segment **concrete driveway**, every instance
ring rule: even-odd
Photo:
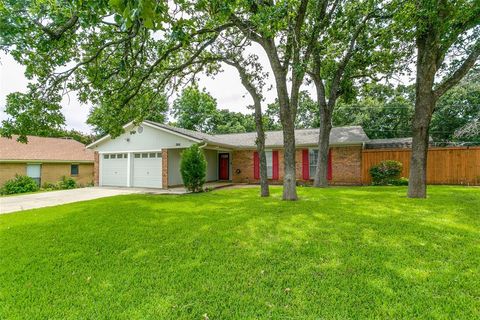
[[[100,198],[125,194],[144,193],[144,191],[139,189],[119,188],[93,187],[87,187],[89,188],[84,188],[36,193],[24,195],[0,197],[0,214],[8,213],[18,211],[37,208],[46,207]]]

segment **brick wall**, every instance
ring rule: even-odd
[[[332,179],[331,184],[336,185],[358,185],[362,184],[361,164],[362,160],[362,147],[358,146],[352,146],[350,147],[332,147]]]
[[[361,184],[361,146],[355,147],[332,147],[332,179],[331,184],[336,185],[352,185]],[[258,179],[254,179],[253,164],[253,154],[255,150],[239,150],[233,152],[232,167],[234,183],[259,183]],[[304,182],[302,175],[302,154],[303,148],[298,148],[295,155],[296,161],[296,174],[297,180]],[[284,175],[284,154],[283,150],[279,150],[279,180],[275,181],[269,181],[273,184],[282,183]],[[310,180],[305,183],[311,183]]]
[[[0,163],[0,187],[8,180],[14,178],[15,174],[24,175],[26,174],[26,163]]]
[[[41,183],[55,183],[61,180],[62,176],[71,177],[71,164],[69,163],[41,163]],[[8,180],[13,178],[15,174],[26,175],[26,171],[27,163],[2,163],[0,166],[0,186],[4,184]],[[94,182],[94,165],[90,163],[91,164],[79,164],[79,176],[72,176],[79,184],[85,185]]]
[[[61,180],[63,176],[70,177],[74,179],[78,183],[84,185],[94,182],[94,164],[79,164],[79,174],[76,176],[71,176],[71,163],[43,163],[41,167],[41,181],[42,185],[45,183],[55,183]]]
[[[94,179],[94,184],[95,186],[99,186],[99,154],[96,150],[94,153],[94,171],[93,175]]]
[[[162,152],[162,187],[163,189],[167,189],[168,187],[168,151],[167,149],[163,149]]]

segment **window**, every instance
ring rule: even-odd
[[[79,172],[79,165],[77,164],[72,164],[71,167],[71,176],[78,176]]]
[[[160,158],[162,157],[162,154],[161,153],[157,153],[157,157]]]
[[[103,157],[105,159],[109,159],[109,154],[104,154]]]
[[[151,158],[155,158],[156,157],[156,153],[149,153],[149,157]]]
[[[134,154],[134,158],[140,158],[140,154],[139,153],[135,153],[137,154]]]
[[[316,170],[318,161],[318,149],[310,149],[309,154],[309,175],[312,180],[315,175]]]
[[[148,153],[142,153],[142,158],[148,158]]]
[[[267,177],[268,179],[272,179],[273,175],[273,158],[272,151],[265,151],[267,168]]]
[[[116,158],[116,154],[111,154],[110,157],[110,159],[115,159]]]

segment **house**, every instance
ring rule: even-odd
[[[46,183],[55,183],[61,180],[63,176],[74,178],[79,184],[88,184],[93,182],[94,164],[94,151],[85,148],[85,145],[72,139],[28,136],[28,143],[22,143],[17,141],[18,136],[12,136],[12,139],[0,137],[0,187],[8,180],[13,178],[16,174],[29,176],[36,180],[39,185]]]
[[[107,186],[165,188],[183,185],[180,173],[180,162],[182,150],[194,144],[199,144],[204,151],[207,162],[206,181],[231,181],[235,183],[257,183],[259,179],[259,163],[255,145],[256,133],[246,133],[211,135],[144,120],[139,126],[129,122],[124,128],[124,133],[115,138],[107,135],[86,147],[95,151],[95,185]],[[362,151],[364,143],[370,140],[360,126],[333,127],[330,138],[330,145],[328,178],[331,184],[358,185],[362,183],[361,171]],[[304,183],[309,183],[316,169],[317,157],[318,129],[298,129],[296,133],[296,147],[297,179]],[[266,132],[266,149],[268,177],[271,183],[281,183],[283,178],[283,133],[279,131]]]

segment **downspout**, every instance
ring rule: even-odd
[[[202,146],[201,144],[199,147],[199,149],[202,149],[206,147],[208,143],[206,142],[204,142]]]

